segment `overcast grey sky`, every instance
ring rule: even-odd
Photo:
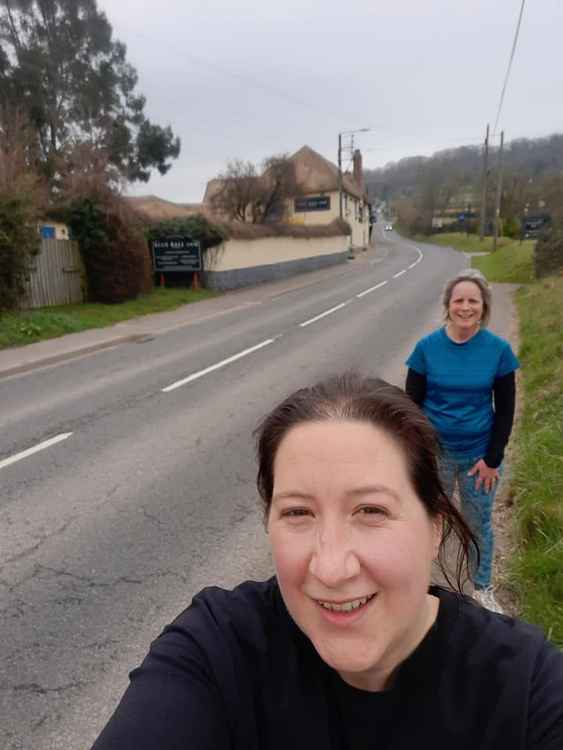
[[[373,131],[356,135],[356,145],[363,150],[365,167],[370,168],[405,157],[482,140],[487,121],[494,122],[520,8],[521,0],[253,0],[98,0],[114,28],[115,36],[128,46],[128,58],[139,72],[139,89],[147,96],[147,116],[162,125],[170,123],[182,140],[182,153],[168,174],[132,188],[134,194],[152,193],[177,202],[200,202],[207,180],[217,175],[231,158],[241,158],[259,163],[270,154],[294,151],[306,143],[336,162],[338,131],[369,126]],[[540,136],[563,130],[563,0],[528,0],[499,128],[504,127],[507,138]]]

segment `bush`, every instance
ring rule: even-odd
[[[516,217],[508,217],[503,223],[502,232],[504,236],[516,239],[520,238],[521,232],[521,225],[519,221]]]
[[[548,275],[558,274],[563,271],[563,228],[559,227],[553,227],[544,232],[537,241],[534,254],[534,271],[536,278],[541,278]]]
[[[148,291],[152,285],[150,258],[140,223],[133,211],[117,195],[102,202],[84,198],[74,202],[69,208],[67,221],[74,237],[78,242],[86,270],[88,291],[88,299],[93,302],[116,303],[136,298],[139,294]]]
[[[18,307],[26,291],[26,283],[29,278],[31,263],[34,255],[38,254],[40,247],[40,239],[35,218],[35,214],[32,204],[24,197],[0,197],[0,310],[10,310]]]

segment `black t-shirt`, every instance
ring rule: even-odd
[[[245,582],[231,592],[213,587],[203,590],[153,644],[142,665],[131,673],[131,683],[116,711],[94,746],[95,750],[364,750],[503,750],[563,750],[563,654],[547,642],[537,628],[505,616],[492,613],[461,596],[435,587],[430,591],[441,599],[436,622],[420,645],[399,668],[388,691],[372,693],[352,688],[321,660],[313,646],[288,615],[275,579],[260,583]]]

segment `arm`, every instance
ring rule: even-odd
[[[422,406],[426,395],[427,383],[426,376],[421,374],[409,367],[407,374],[405,389],[407,394],[418,406]]]
[[[494,380],[493,389],[495,412],[490,441],[484,460],[488,467],[493,468],[500,466],[504,455],[504,451],[510,436],[514,419],[516,390],[515,383],[515,375],[514,371]]]
[[[140,667],[131,673],[131,682],[115,712],[93,746],[93,750],[180,750],[229,750],[231,744],[225,712],[219,692],[208,671],[204,657],[197,646],[182,632],[172,627],[153,643],[149,653]]]
[[[537,657],[535,671],[531,681],[528,715],[528,734],[526,747],[530,750],[558,750],[563,747],[563,654],[551,644],[546,642]]]

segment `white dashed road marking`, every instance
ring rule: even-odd
[[[356,295],[357,298],[361,298],[366,295],[384,286],[388,283],[388,280],[385,280],[372,287],[367,289],[360,293]]]
[[[212,372],[240,359],[250,354],[271,344],[277,339],[272,338],[264,341],[254,346],[244,350],[232,356],[206,368],[200,371],[194,373],[185,378],[178,381],[162,389],[162,392],[168,393],[180,387],[196,380],[211,372]]]
[[[333,313],[340,309],[341,309],[349,304],[350,300],[342,303],[334,307],[329,309],[318,315],[304,322],[299,324],[300,327],[305,327]]]
[[[8,458],[0,461],[0,469],[4,468],[26,458],[46,449],[69,438],[74,433],[70,432],[61,434],[47,440],[31,448],[14,455],[14,456]]]

